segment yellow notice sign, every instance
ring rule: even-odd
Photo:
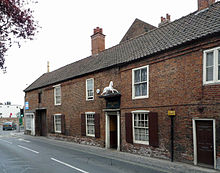
[[[176,112],[172,110],[168,110],[168,116],[175,116],[176,114],[174,113]]]

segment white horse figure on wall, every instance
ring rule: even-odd
[[[116,93],[114,92],[119,93],[117,90],[113,88],[113,81],[110,81],[109,86],[104,88],[104,89],[101,95],[111,93],[109,92],[114,93]]]

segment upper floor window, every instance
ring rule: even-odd
[[[149,65],[142,67],[133,69],[132,72],[132,97],[133,99],[144,98],[148,98],[149,96]]]
[[[215,83],[220,82],[220,47],[219,47],[204,51],[203,60],[203,82],[204,84]]]
[[[86,82],[86,100],[93,100],[94,98],[94,80],[92,77],[91,79],[87,79]]]
[[[61,86],[60,85],[56,85],[55,87],[54,85],[54,104],[57,105],[61,105]]]
[[[41,103],[42,97],[42,92],[39,92],[38,95],[38,103]]]

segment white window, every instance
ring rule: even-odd
[[[33,114],[26,114],[26,120],[25,118],[26,124],[26,130],[32,130]]]
[[[61,86],[60,85],[56,85],[55,87],[54,85],[54,104],[57,105],[61,105]]]
[[[203,84],[216,83],[220,83],[220,47],[219,47],[204,51],[203,60]]]
[[[146,66],[138,68],[132,70],[132,98],[135,99],[144,98],[148,98],[149,96],[149,65]]]
[[[86,82],[86,100],[93,100],[94,98],[94,80],[92,77],[91,79],[87,79]]]
[[[58,115],[54,115],[54,129],[56,133],[61,133],[61,115],[60,114]]]
[[[149,145],[149,130],[148,115],[148,111],[135,111],[131,114],[133,115],[132,120],[133,118],[133,135],[134,143],[146,144]]]
[[[86,135],[89,136],[95,137],[95,124],[94,119],[95,113],[93,112],[88,112],[84,115],[86,115]]]

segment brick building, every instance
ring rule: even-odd
[[[26,122],[26,134],[61,137],[75,142],[109,148],[113,148],[123,151],[158,158],[169,159],[173,156],[173,160],[207,166],[220,170],[220,59],[220,2],[205,0],[198,0],[198,10],[173,22],[170,21],[170,16],[162,17],[159,27],[150,27],[139,35],[130,33],[136,29],[131,29],[119,44],[109,49],[105,49],[105,36],[101,28],[95,28],[92,37],[92,55],[88,57],[51,72],[43,74],[25,90],[25,96],[26,108],[25,112]],[[174,119],[174,137],[171,141],[171,118],[167,112],[175,113]],[[113,81],[113,88],[118,91],[102,93],[105,87],[109,86],[110,81]],[[147,25],[137,25],[137,20],[134,25],[143,27]],[[173,140],[173,148],[170,146]]]

